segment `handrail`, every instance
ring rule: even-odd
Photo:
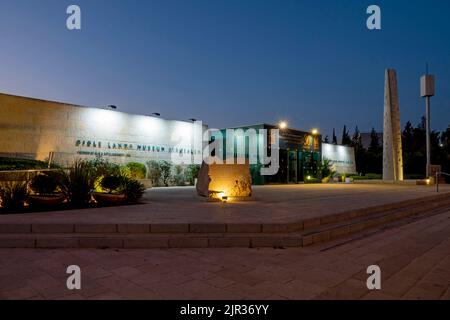
[[[439,192],[439,178],[441,175],[445,175],[449,177],[450,177],[450,174],[449,173],[441,172],[436,172],[436,191]]]

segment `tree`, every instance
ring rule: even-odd
[[[443,172],[450,173],[450,124],[447,129],[441,135],[441,141],[443,156],[443,162],[441,163]],[[446,177],[447,182],[450,182],[450,178]]]
[[[402,133],[402,142],[403,152],[408,155],[411,151],[413,147],[414,141],[414,129],[410,121],[409,120],[406,124],[404,129]]]
[[[186,173],[186,178],[191,185],[194,185],[195,183],[195,179],[197,179],[201,166],[196,164],[191,164],[190,166],[189,164],[185,171]]]
[[[447,155],[448,156],[450,156],[450,124],[447,129],[441,135],[441,141],[442,147]]]
[[[379,137],[378,133],[376,132],[374,128],[372,128],[370,136],[370,142],[368,150],[370,152],[377,153],[381,152],[382,148]]]
[[[344,125],[342,136],[341,144],[345,146],[347,146],[351,144],[351,139],[349,135],[349,133],[347,129],[346,125]]]
[[[149,178],[152,182],[153,187],[154,186],[158,186],[160,183],[161,175],[161,171],[160,166],[158,161],[151,160],[147,162],[148,171],[147,172],[148,180]]]
[[[171,176],[172,165],[170,162],[166,161],[160,161],[159,166],[160,166],[161,174],[161,179],[164,186],[169,186],[169,184]]]
[[[333,129],[332,144],[336,145],[338,144],[337,141],[337,137],[335,133],[335,128],[333,128]]]
[[[350,143],[352,147],[357,148],[363,149],[361,148],[363,148],[361,136],[358,126],[356,126],[353,137],[352,138],[351,143]]]
[[[350,144],[354,148],[355,154],[356,165],[356,169],[358,173],[365,172],[366,166],[367,165],[366,158],[366,151],[364,147],[363,146],[360,132],[358,126],[356,126],[355,131]]]
[[[367,151],[366,158],[366,173],[373,173],[378,174],[382,173],[382,162],[383,152],[378,133],[372,128],[370,137],[371,137],[370,143]]]
[[[417,177],[425,177],[426,165],[426,121],[425,117],[422,117],[416,128],[412,126],[411,122],[407,122],[402,133],[402,140],[405,175],[416,178]],[[441,138],[441,134],[436,131],[430,132],[431,163],[437,165],[444,165],[446,157],[446,153],[440,145]]]

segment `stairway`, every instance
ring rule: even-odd
[[[349,211],[311,219],[307,219],[293,223],[275,224],[133,224],[0,224],[0,248],[186,248],[227,247],[304,247],[365,232],[367,230],[379,228],[401,220],[407,221],[413,217],[423,218],[450,210],[450,192],[427,197],[379,206]]]

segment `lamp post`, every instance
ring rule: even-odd
[[[435,95],[435,79],[434,75],[429,75],[427,71],[427,74],[422,76],[420,80],[421,86],[421,97],[424,97],[426,101],[426,115],[425,113],[426,119],[426,157],[427,161],[426,168],[426,178],[429,178],[430,174],[431,158],[430,132],[431,131],[430,126],[430,116],[431,118],[430,111],[430,98]]]
[[[314,160],[314,145],[316,137],[318,134],[318,130],[314,128],[311,132],[311,142],[310,146],[311,160],[310,164],[311,168],[311,171],[315,174],[314,166],[315,161]]]
[[[315,139],[319,132],[318,133],[318,129],[314,129],[316,128],[312,129],[311,134],[311,145],[310,147],[312,153],[314,150],[314,143]]]

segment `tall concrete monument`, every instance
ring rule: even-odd
[[[385,73],[385,85],[384,108],[384,120],[383,143],[383,180],[390,181],[403,181],[403,169],[402,146],[398,94],[397,77],[395,69],[387,69]]]

